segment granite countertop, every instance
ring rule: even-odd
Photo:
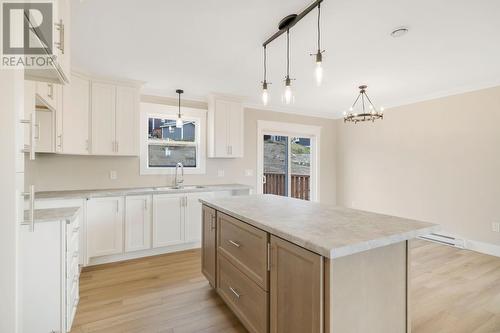
[[[52,191],[44,191],[36,192],[35,195],[36,200],[47,199],[80,199],[101,197],[114,196],[136,195],[147,194],[165,194],[207,192],[243,190],[248,190],[252,187],[246,185],[238,184],[221,184],[217,185],[202,185],[201,187],[197,185],[185,185],[185,188],[179,189],[174,189],[167,186],[150,187],[130,188],[101,189],[89,190],[74,190]]]
[[[74,220],[74,218],[78,216],[80,207],[67,207],[63,208],[38,209],[34,211],[34,223],[47,222],[60,221],[64,220],[70,222]],[[25,216],[25,220],[29,220],[29,214],[30,214],[29,210],[25,210],[24,214]]]
[[[243,197],[200,199],[202,203],[254,226],[328,258],[333,259],[384,246],[400,242],[437,231],[440,227],[435,224],[341,207],[272,195],[251,195]]]

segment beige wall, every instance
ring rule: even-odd
[[[336,121],[337,145],[337,200],[338,204],[366,210],[385,213],[439,223],[448,232],[463,236],[468,239],[500,245],[500,233],[491,232],[491,222],[500,222],[500,87],[403,106],[388,110],[384,120],[365,124],[345,124],[341,121]]]
[[[171,185],[173,176],[139,176],[139,159],[135,157],[107,157],[69,156],[50,154],[38,154],[36,161],[27,164],[27,184],[35,183],[37,190],[93,189],[102,188],[128,187],[145,186]],[[320,182],[320,197],[322,202],[335,203],[335,153],[334,149],[335,133],[335,121],[333,120],[251,109],[245,109],[245,136],[244,159],[207,159],[206,174],[202,175],[185,175],[185,184],[200,184],[241,183],[256,187],[256,164],[257,120],[266,120],[298,123],[322,127],[321,142]],[[161,102],[167,104],[176,104],[176,100],[145,96],[142,101],[153,102]],[[186,106],[197,108],[207,107],[205,102],[186,102]],[[118,180],[109,180],[109,170],[117,170]],[[253,176],[249,177],[245,176],[245,169],[253,169]],[[217,177],[219,169],[224,169],[224,177]]]

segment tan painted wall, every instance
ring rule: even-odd
[[[338,204],[366,210],[440,223],[446,231],[474,240],[500,245],[500,233],[491,232],[491,222],[500,222],[500,87],[488,89],[404,106],[388,110],[383,121],[363,124],[345,124],[341,121],[336,121],[337,145],[337,200]]]
[[[50,154],[38,154],[36,161],[27,164],[27,184],[35,183],[37,190],[89,189],[146,186],[171,185],[173,176],[140,176],[139,171],[139,159],[135,157],[111,157],[69,156]],[[202,175],[185,175],[185,184],[200,184],[241,183],[256,187],[256,150],[257,120],[264,120],[300,123],[322,127],[321,140],[320,191],[321,202],[335,203],[335,153],[334,149],[335,133],[335,121],[333,120],[251,109],[245,109],[245,136],[244,159],[207,159],[206,174]],[[175,104],[177,100],[144,96],[142,101]],[[206,103],[200,102],[186,102],[186,106],[197,108],[206,108]],[[118,180],[109,180],[109,170],[117,170]],[[250,177],[245,176],[245,169],[252,169],[254,175]],[[217,177],[218,169],[224,169],[225,177]]]

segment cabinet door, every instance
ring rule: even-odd
[[[92,146],[91,150],[93,155],[112,155],[116,152],[115,131],[115,120],[116,98],[116,87],[110,84],[97,82],[92,82],[91,87],[91,118]]]
[[[151,211],[152,201],[151,196],[127,196],[125,206],[125,251],[127,252],[148,249],[151,247]]]
[[[63,87],[60,85],[58,85],[57,102],[57,106],[54,115],[54,151],[57,153],[63,153],[62,149],[63,121],[63,107],[64,109],[63,100]]]
[[[70,52],[71,48],[70,31],[71,26],[70,23],[70,18],[71,14],[70,9],[70,0],[58,0],[55,9],[57,9],[57,15],[54,20],[55,26],[54,37],[54,41],[57,43],[54,49],[57,55],[57,60],[63,72],[71,83],[70,72]]]
[[[62,138],[58,142],[62,147],[61,151],[66,154],[89,154],[89,133],[90,99],[90,81],[82,76],[76,75],[72,75],[71,84],[63,86],[63,101]]]
[[[138,89],[129,87],[116,87],[116,153],[120,155],[138,155],[138,133],[139,129],[138,127],[139,119],[138,114],[139,102]]]
[[[105,198],[88,199],[87,204],[87,254],[88,258],[106,255],[121,253],[123,252],[123,197],[107,197]]]
[[[176,195],[153,195],[153,246],[154,248],[184,243],[184,225],[183,221],[184,215],[183,211],[184,207],[183,203],[185,197]]]
[[[243,157],[243,134],[244,130],[243,121],[243,109],[241,103],[232,102],[228,105],[230,106],[228,114],[228,153],[229,157]]]
[[[215,103],[214,126],[214,133],[215,157],[229,157],[228,127],[228,120],[230,109],[230,102],[225,101],[221,100],[216,100]]]
[[[185,242],[200,242],[202,233],[202,205],[199,201],[200,198],[208,198],[213,197],[213,193],[202,193],[198,194],[187,194],[187,204],[185,208]]]
[[[322,332],[323,322],[323,264],[321,256],[271,235],[271,267],[270,276],[271,280],[270,297],[271,308],[270,329],[271,333],[299,333],[308,332],[313,333]]]
[[[216,226],[216,211],[208,206],[202,206],[202,213],[203,214],[202,223],[202,272],[214,289],[216,286]]]
[[[40,152],[49,153],[54,152],[54,120],[53,115],[55,113],[51,110],[45,109],[37,109],[36,112],[35,140],[36,152]]]
[[[62,332],[64,325],[64,297],[65,281],[63,268],[65,264],[65,230],[66,224],[58,221],[41,223],[35,225],[35,232],[31,232],[28,226],[21,226],[19,236],[20,266],[19,282],[22,291],[20,303],[23,319],[23,332]]]

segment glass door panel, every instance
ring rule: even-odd
[[[292,137],[290,143],[291,150],[290,159],[291,168],[290,193],[290,197],[306,200],[310,200],[311,194],[310,196],[311,190],[310,186],[311,182],[311,138],[296,137]]]
[[[289,196],[289,136],[265,135],[263,137],[264,143],[263,148],[263,193],[268,194],[272,194],[284,196]]]

